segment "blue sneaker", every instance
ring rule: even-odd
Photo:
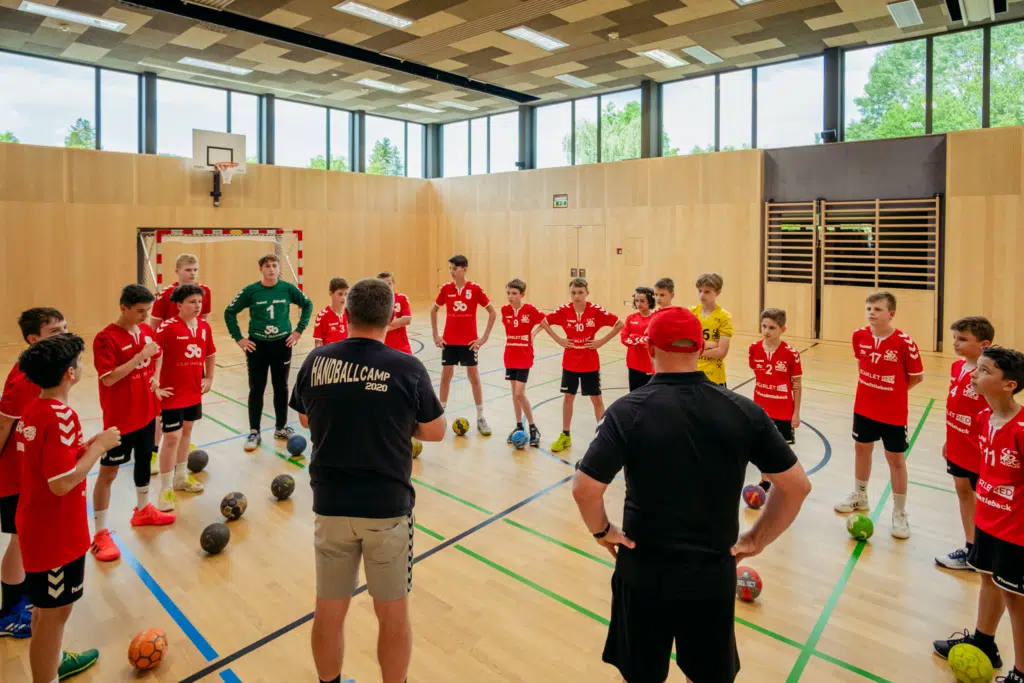
[[[23,595],[20,599],[19,603],[15,608],[15,610],[20,610],[27,611],[31,615],[34,609],[34,605],[32,605],[27,596]]]
[[[9,637],[20,639],[28,638],[32,636],[31,628],[32,612],[17,608],[11,611],[9,615],[0,619],[0,638]]]

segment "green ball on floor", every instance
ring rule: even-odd
[[[873,523],[869,516],[860,513],[848,517],[846,525],[848,531],[853,538],[858,541],[865,541],[871,538],[873,534]]]

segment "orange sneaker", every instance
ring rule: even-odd
[[[122,554],[112,539],[111,533],[107,528],[99,531],[95,534],[91,548],[91,551],[98,561],[105,562],[110,562],[119,559]]]
[[[176,515],[159,511],[151,503],[146,505],[141,511],[135,508],[131,520],[132,527],[143,526],[159,526],[168,525],[176,521]]]

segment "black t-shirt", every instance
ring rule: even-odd
[[[410,481],[412,466],[411,439],[418,423],[429,423],[442,415],[443,411],[423,363],[413,356],[391,349],[379,341],[363,338],[351,338],[317,348],[308,355],[297,375],[290,403],[293,409],[308,416],[313,450],[309,469],[314,496],[314,512],[319,515],[370,518],[400,517],[411,513],[416,494]]]
[[[735,591],[735,560],[729,553],[739,534],[739,503],[748,461],[767,474],[785,472],[798,461],[764,410],[749,399],[710,382],[703,373],[657,373],[647,385],[614,402],[606,412],[579,469],[602,483],[609,483],[625,467],[626,494],[623,521],[624,534],[636,543],[636,549],[619,548],[616,572],[631,585],[668,597],[727,596]]]

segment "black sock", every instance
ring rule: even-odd
[[[966,542],[966,546],[965,546],[967,551],[970,552],[974,545],[974,543],[972,542]]]
[[[972,639],[977,647],[984,650],[989,649],[994,649],[995,647],[994,635],[986,634],[977,629],[973,634]]]
[[[529,424],[529,429],[532,431],[536,431],[537,429],[536,425],[532,423]]]
[[[23,584],[9,584],[4,582],[0,587],[2,587],[2,599],[0,599],[0,617],[7,617],[21,599]]]
[[[325,681],[321,679],[321,683],[341,683],[341,678],[340,674],[336,677],[328,681]]]
[[[517,422],[516,425],[516,429],[520,431],[524,430],[523,429],[523,423],[521,422]]]
[[[563,430],[563,435],[568,436],[566,437],[570,436],[570,434],[569,430]]]
[[[771,487],[771,483],[763,479],[760,483],[761,488],[766,492],[768,492]]]

